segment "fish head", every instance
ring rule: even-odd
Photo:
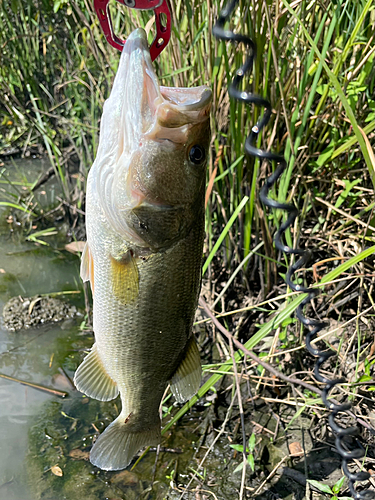
[[[160,100],[155,110],[153,122],[147,132],[142,136],[138,152],[135,156],[130,168],[132,178],[132,188],[143,195],[148,203],[154,203],[163,205],[188,207],[194,205],[204,190],[210,137],[209,115],[211,100],[211,90],[204,86],[194,88],[172,88],[160,87]]]
[[[99,174],[98,190],[100,199],[109,223],[126,236],[131,235],[135,243],[145,246],[149,244],[145,228],[150,232],[155,224],[162,226],[164,211],[170,221],[172,213],[178,214],[179,221],[173,230],[174,236],[166,234],[166,240],[171,241],[181,234],[181,227],[187,228],[193,218],[194,211],[203,209],[207,159],[209,152],[210,132],[209,117],[212,93],[208,87],[202,86],[195,88],[170,88],[160,86],[153,67],[144,29],[137,29],[128,38],[123,50],[110,98],[106,101],[102,119],[96,170]],[[158,232],[163,233],[163,228],[159,227]]]

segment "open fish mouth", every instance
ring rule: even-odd
[[[155,137],[160,132],[160,128],[178,128],[188,124],[198,123],[207,119],[211,103],[212,94],[210,89],[205,86],[193,88],[172,88],[160,86],[151,61],[146,32],[139,27],[129,36],[124,47],[110,100],[115,99],[120,103],[121,111],[119,129],[124,135],[122,145],[125,150],[130,151],[138,145],[142,135],[149,133]],[[177,133],[176,139],[179,143],[181,139]]]
[[[174,133],[171,139],[179,143],[183,142],[186,131],[181,135],[181,128],[185,125],[193,125],[207,120],[210,109],[212,94],[211,90],[205,86],[193,88],[177,88],[161,87],[154,70],[148,46],[146,33],[142,28],[138,28],[129,35],[122,51],[119,65],[110,96],[104,105],[101,127],[101,146],[98,152],[117,160],[124,153],[128,155],[137,149],[144,135],[150,134],[149,138],[158,140],[159,137],[164,135],[165,129],[180,129]]]

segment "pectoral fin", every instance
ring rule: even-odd
[[[171,390],[177,401],[177,402],[181,403],[189,399],[198,391],[201,381],[201,367],[200,356],[195,339],[192,337],[189,342],[184,358],[171,380]]]
[[[99,356],[96,345],[94,344],[90,353],[86,357],[76,371],[74,377],[74,383],[78,391],[82,392],[89,397],[102,401],[109,401],[117,397],[119,392],[117,386],[117,385],[107,373]]]
[[[139,274],[136,260],[130,250],[119,260],[111,257],[111,266],[112,290],[114,295],[121,304],[125,305],[134,301],[138,295],[139,289]]]
[[[93,259],[88,242],[86,242],[81,258],[80,276],[83,282],[90,280],[91,288],[94,294],[94,264]]]

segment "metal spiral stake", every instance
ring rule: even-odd
[[[225,29],[225,25],[238,3],[238,0],[232,0],[224,7],[213,29],[213,33],[216,38],[234,43],[243,43],[249,50],[248,56],[244,64],[237,71],[228,89],[230,97],[248,104],[253,104],[264,110],[263,115],[252,129],[250,135],[246,138],[244,149],[248,155],[272,162],[276,165],[275,171],[267,179],[260,192],[260,199],[265,206],[275,209],[284,210],[287,214],[287,218],[281,225],[274,238],[276,248],[283,253],[299,256],[297,262],[290,266],[286,275],[286,283],[294,291],[306,293],[306,297],[297,309],[297,317],[308,330],[306,337],[306,347],[311,354],[318,358],[314,370],[314,378],[325,385],[322,396],[323,401],[330,413],[329,418],[329,424],[336,437],[335,444],[338,452],[341,456],[343,470],[349,481],[350,491],[354,499],[366,500],[375,498],[375,491],[367,490],[359,492],[355,489],[355,482],[369,480],[370,474],[366,472],[351,473],[347,465],[354,459],[361,459],[364,455],[364,450],[358,441],[356,447],[349,452],[345,444],[346,437],[358,435],[358,427],[343,428],[335,420],[339,412],[347,412],[351,408],[350,404],[336,404],[328,399],[330,391],[338,384],[343,383],[344,379],[329,379],[320,373],[320,366],[336,353],[332,350],[322,351],[312,345],[313,340],[317,338],[317,333],[325,327],[326,323],[304,315],[303,309],[319,294],[318,290],[297,284],[292,281],[293,275],[308,263],[311,257],[311,251],[290,247],[284,244],[282,238],[286,230],[292,226],[298,214],[298,209],[292,204],[281,203],[267,196],[270,190],[278,180],[286,168],[285,156],[260,149],[255,146],[258,135],[270,120],[272,108],[270,102],[260,96],[247,91],[242,91],[241,87],[244,77],[252,72],[254,59],[256,58],[256,44],[248,36]]]

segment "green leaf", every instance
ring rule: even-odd
[[[56,13],[57,13],[61,6],[62,2],[62,0],[55,0],[53,8],[53,12]]]
[[[0,206],[5,206],[15,208],[23,211],[26,213],[33,215],[35,215],[32,211],[28,210],[20,205],[8,202],[0,202]]]
[[[252,452],[254,450],[256,442],[256,437],[254,433],[252,433],[249,439],[249,444],[248,444],[250,452]]]
[[[306,404],[302,406],[296,411],[296,412],[288,424],[286,428],[286,431],[291,426],[295,419],[296,419],[304,412],[306,408]]]
[[[356,179],[352,182],[349,181],[344,179],[345,189],[342,193],[341,192],[335,204],[335,207],[338,208],[343,204],[349,195],[353,187],[362,182],[361,178],[357,179]]]
[[[311,47],[320,61],[330,81],[330,86],[334,88],[349,119],[355,136],[360,148],[370,174],[371,179],[375,188],[375,173],[367,146],[365,140],[360,131],[358,125],[355,115],[345,94],[340,84],[336,75],[331,70],[319,49],[301,20],[291,6],[286,0],[282,0],[284,5],[300,26]],[[371,7],[373,0],[368,0],[363,10],[366,12]],[[361,19],[362,17],[361,25],[366,16],[362,14]]]
[[[250,453],[247,457],[247,460],[252,470],[253,472],[255,468],[255,463],[254,456],[251,454]]]
[[[330,143],[320,154],[316,162],[313,162],[316,166],[320,168],[331,159],[333,153],[335,149],[335,143],[336,142],[332,141]]]
[[[332,488],[332,490],[335,494],[339,493],[345,481],[345,476],[342,477],[342,478],[338,480]]]
[[[16,14],[18,10],[19,6],[18,5],[18,1],[16,0],[11,0],[10,5],[13,13]]]
[[[242,453],[243,451],[243,445],[232,445],[231,443],[230,447],[237,451]]]
[[[369,382],[374,380],[372,376],[368,375],[363,375],[356,381],[359,382]]]
[[[329,486],[323,483],[321,483],[315,480],[307,480],[307,482],[319,490],[319,491],[333,495],[333,492]]]
[[[31,234],[27,237],[26,236],[26,240],[38,243],[42,245],[50,246],[45,242],[44,241],[39,239],[41,237],[45,237],[55,235],[59,233],[57,232],[55,227],[50,227],[52,228],[44,229],[46,230],[37,231]]]
[[[244,462],[241,462],[236,468],[234,471],[234,473],[242,471],[244,464]]]

